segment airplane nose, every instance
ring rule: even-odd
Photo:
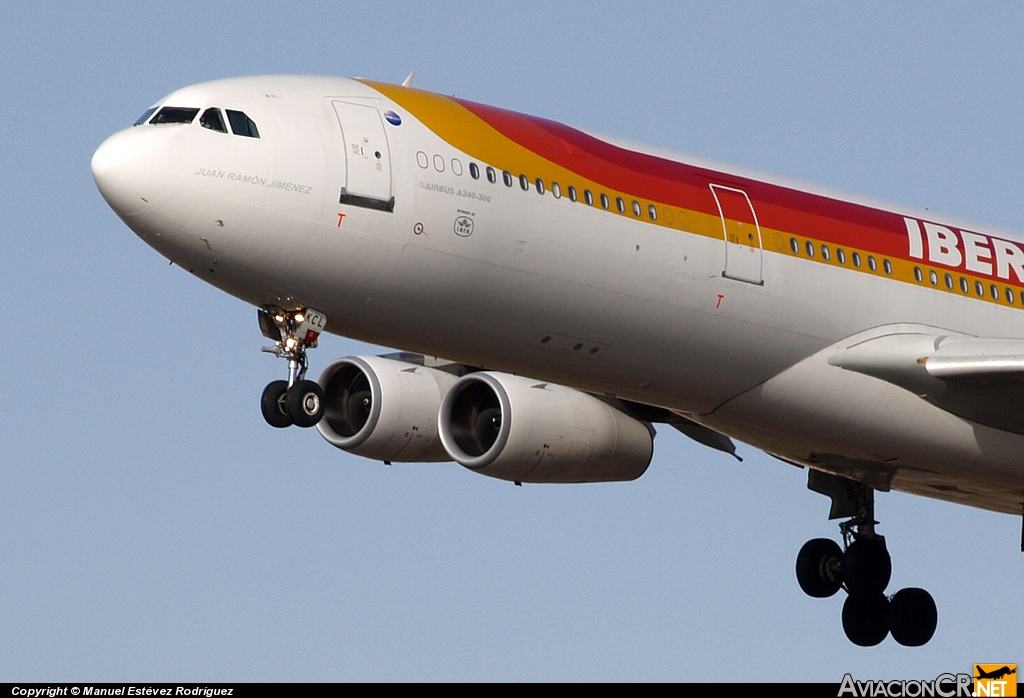
[[[147,168],[147,151],[145,134],[140,134],[130,129],[114,134],[102,143],[94,153],[91,163],[92,173],[97,186],[106,201],[117,214],[122,217],[131,216],[145,208],[151,200],[146,191],[152,164]]]

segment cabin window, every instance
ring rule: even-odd
[[[965,294],[969,293],[969,283],[967,279],[963,277],[960,277],[960,283],[961,291]]]
[[[551,192],[555,199],[561,199],[561,190],[560,185],[556,182],[552,182],[551,187]]]
[[[156,114],[149,123],[154,124],[190,124],[198,113],[199,109],[193,108],[163,107]]]
[[[417,163],[421,168],[426,169],[429,163],[426,153],[422,151],[418,151],[416,155]]]
[[[463,173],[463,169],[461,161],[455,158],[454,157],[451,161],[452,172],[457,176],[461,176]]]
[[[617,209],[620,213],[624,213],[626,209],[625,202],[622,197],[617,197],[616,202]]]
[[[610,200],[607,194],[603,193],[600,196],[601,207],[607,210],[610,208]]]
[[[638,201],[634,200],[632,203],[632,208],[633,212],[636,217],[642,217],[642,207]]]
[[[831,256],[830,251],[827,245],[821,244],[821,253],[822,257],[825,261],[829,261]]]
[[[156,111],[156,107],[151,107],[144,112],[132,125],[137,126],[144,124]]]
[[[950,290],[954,290],[954,281],[952,275],[946,272],[944,279],[946,287]]]
[[[508,187],[513,187],[513,177],[509,171],[505,170],[502,174],[504,184]]]
[[[868,264],[869,268],[872,272],[877,271],[877,262],[873,256],[868,256]]]
[[[1000,298],[999,288],[995,285],[993,283],[990,287],[990,292],[993,299],[998,301]]]
[[[837,248],[836,253],[837,259],[841,265],[846,265],[846,255],[845,251],[841,248]]]
[[[976,295],[980,297],[984,297],[985,293],[984,286],[980,280],[975,280],[975,287]]]
[[[256,124],[244,112],[227,109],[225,111],[233,133],[237,135],[254,138],[260,138]]]
[[[227,133],[227,129],[223,118],[219,109],[212,107],[204,111],[200,118],[200,125],[205,128],[222,133]]]
[[[883,259],[883,266],[884,270],[887,275],[892,275],[893,269],[891,262],[887,259]]]
[[[815,255],[815,249],[813,243],[810,241],[805,241],[805,249],[807,256],[813,258]]]
[[[445,162],[443,157],[439,154],[435,154],[433,158],[433,163],[434,167],[437,172],[444,172],[445,168]]]
[[[578,196],[576,188],[574,186],[570,185],[567,189],[568,198],[573,202],[575,202],[578,200]]]
[[[651,221],[657,221],[657,209],[655,205],[649,203],[648,208],[648,214]]]
[[[470,176],[475,180],[479,179],[480,173],[478,165],[474,162],[469,162],[469,168]]]
[[[852,258],[853,264],[856,268],[860,268],[862,266],[861,255],[857,252],[852,252]]]
[[[1006,287],[1005,291],[1005,295],[1007,303],[1012,304],[1014,303],[1014,293],[1012,289]]]
[[[524,174],[519,174],[519,181],[522,191],[528,191],[530,187],[530,183],[528,177]]]
[[[586,205],[594,206],[594,198],[592,192],[589,190],[584,190],[584,197]]]
[[[497,182],[496,172],[493,167],[488,166],[486,169],[487,180],[493,184]]]
[[[923,281],[923,275],[922,271],[919,267],[915,266],[914,269],[914,274],[915,278],[919,283]]]
[[[535,184],[537,192],[542,195],[545,193],[545,185],[542,179],[538,177],[535,181]]]
[[[664,220],[667,225],[674,225],[674,218],[673,214],[672,209],[664,206],[663,211]]]
[[[791,237],[790,241],[790,245],[791,249],[794,254],[799,254],[800,249],[799,248],[799,244],[796,238]]]
[[[938,282],[939,280],[937,272],[934,270],[930,270],[929,275],[929,280],[933,286],[938,286]]]

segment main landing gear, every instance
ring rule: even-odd
[[[890,597],[884,593],[891,576],[891,560],[883,537],[874,532],[874,490],[865,484],[811,470],[807,487],[832,497],[831,518],[852,517],[840,524],[845,550],[831,539],[815,539],[807,542],[800,550],[796,563],[796,575],[801,588],[809,596],[823,598],[832,596],[842,587],[849,593],[842,609],[842,622],[845,633],[850,641],[861,646],[873,646],[882,642],[890,632],[897,642],[906,646],[919,646],[929,642],[936,628],[938,616],[934,601],[927,591],[917,588],[902,589]]]
[[[316,347],[319,336],[326,324],[326,315],[310,308],[286,311],[276,307],[265,306],[258,309],[258,319],[262,334],[276,343],[271,347],[262,349],[288,361],[288,380],[279,380],[269,383],[264,390],[261,399],[261,411],[267,423],[274,427],[282,428],[293,425],[305,428],[315,426],[324,414],[323,391],[315,381],[304,380],[308,364],[305,350]]]

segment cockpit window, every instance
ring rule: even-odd
[[[200,118],[200,124],[205,128],[223,133],[227,133],[227,129],[219,108],[212,107],[205,110]]]
[[[225,110],[230,123],[232,132],[237,135],[241,135],[254,138],[259,138],[259,134],[256,125],[245,113],[228,109],[229,110]]]
[[[151,107],[144,112],[132,125],[136,126],[144,124],[153,114],[156,110],[156,107]]]
[[[162,107],[151,120],[150,124],[174,124],[179,123],[188,124],[192,122],[200,110],[197,108]]]

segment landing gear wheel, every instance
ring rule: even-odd
[[[261,401],[261,411],[266,422],[271,426],[277,428],[284,428],[292,425],[293,421],[285,404],[285,397],[288,390],[288,381],[278,380],[267,385],[262,394]]]
[[[893,637],[900,645],[917,647],[926,644],[932,637],[937,625],[937,609],[933,599],[926,590],[918,588],[906,588],[897,592],[890,601],[890,630]]]
[[[796,561],[796,574],[800,587],[807,595],[817,598],[825,598],[834,595],[840,588],[843,582],[840,570],[843,553],[838,544],[829,539],[818,538],[809,541],[801,548]]]
[[[322,389],[316,382],[305,380],[299,380],[286,392],[285,405],[292,422],[299,427],[306,428],[314,426],[319,422],[324,413],[324,402]]]
[[[854,644],[865,647],[874,646],[882,642],[889,632],[889,600],[880,592],[869,594],[850,594],[843,606],[842,621],[844,631],[849,640]]]
[[[842,570],[843,580],[851,595],[865,595],[881,594],[889,582],[891,575],[891,560],[883,538],[859,538],[849,545],[842,559]]]

